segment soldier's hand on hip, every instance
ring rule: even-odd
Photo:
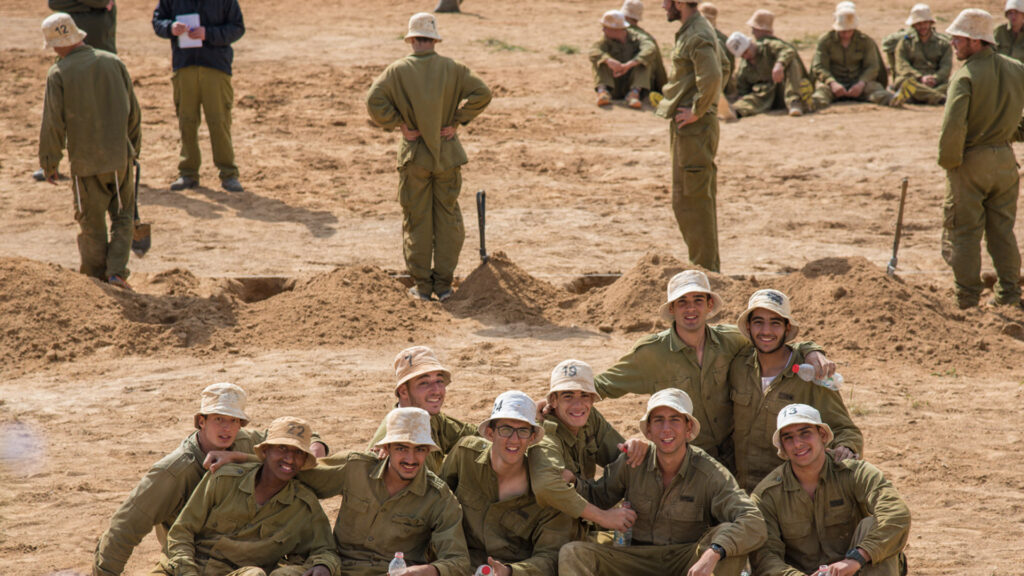
[[[681,128],[696,121],[697,117],[693,113],[691,108],[685,107],[680,107],[677,111],[675,118],[678,128]]]
[[[441,128],[440,133],[441,137],[447,140],[451,140],[456,137],[457,131],[457,124],[452,126],[445,126]]]
[[[399,125],[404,138],[408,141],[414,141],[420,138],[420,131],[412,129],[403,123],[404,124]]]

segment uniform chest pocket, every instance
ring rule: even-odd
[[[357,514],[361,515],[366,513],[369,509],[369,500],[365,498],[344,494],[341,510],[342,514]]]
[[[532,529],[535,523],[531,516],[529,507],[526,509],[516,509],[506,511],[501,517],[501,526],[507,530],[512,537],[508,539],[516,546],[521,547],[529,545],[532,539]]]
[[[490,503],[486,497],[478,491],[467,486],[466,483],[460,483],[456,493],[457,498],[463,507],[479,511],[485,510]]]
[[[666,516],[670,520],[672,536],[674,541],[697,541],[709,527],[704,517],[704,508],[701,504],[696,502],[690,497],[682,497],[668,505],[666,509]]]
[[[780,528],[782,539],[786,542],[795,543],[806,539],[810,537],[812,532],[812,524],[808,521],[796,521],[794,522],[781,522]]]
[[[407,537],[414,534],[418,534],[423,532],[426,524],[424,520],[413,515],[401,514],[394,514],[391,518],[392,525],[400,537]]]
[[[849,541],[852,537],[854,528],[859,520],[854,516],[852,507],[848,502],[843,504],[829,507],[824,516],[825,532],[826,536],[831,540],[836,540],[844,542]]]
[[[733,390],[730,393],[730,398],[733,403],[745,407],[750,407],[753,401],[753,395],[748,392],[746,393]]]

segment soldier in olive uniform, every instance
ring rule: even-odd
[[[434,293],[441,302],[451,297],[454,274],[465,236],[462,216],[458,201],[462,183],[461,168],[468,160],[457,134],[458,126],[467,124],[483,111],[491,101],[491,92],[483,81],[462,64],[435,53],[435,44],[441,41],[434,15],[420,12],[411,17],[405,41],[411,44],[412,54],[393,63],[374,81],[367,95],[367,108],[371,119],[386,131],[401,128],[402,138],[398,153],[399,197],[403,212],[404,256],[408,271],[415,283],[410,295],[421,300],[431,300]]]
[[[611,104],[613,99],[625,99],[629,107],[636,109],[642,108],[642,97],[652,89],[651,64],[657,50],[657,45],[649,36],[637,32],[631,28],[622,11],[610,10],[603,15],[600,22],[603,30],[603,39],[593,45],[589,56],[593,70],[598,106],[606,106]]]
[[[930,8],[924,4],[917,4],[913,8],[906,23],[914,29],[901,38],[896,49],[896,78],[895,82],[896,98],[901,101],[937,105],[944,104],[952,67],[952,49],[950,43],[936,33]]]
[[[657,575],[666,574],[715,574],[719,576],[738,576],[746,563],[748,555],[765,541],[764,520],[754,504],[738,486],[730,472],[703,451],[689,444],[699,435],[701,425],[693,416],[689,397],[682,390],[667,388],[652,395],[640,424],[645,437],[654,445],[647,448],[645,461],[638,467],[629,467],[624,454],[607,468],[603,476],[590,490],[589,498],[606,507],[625,499],[637,513],[635,524],[631,524],[632,542],[627,546],[612,546],[586,542],[574,542],[563,547],[559,557],[559,574],[575,576],[605,574]]]
[[[130,166],[138,156],[141,145],[141,113],[127,69],[116,55],[84,44],[85,37],[68,14],[56,13],[46,19],[42,26],[46,47],[54,50],[60,58],[48,71],[39,147],[39,160],[45,179],[56,185],[57,169],[66,146],[70,162],[76,219],[80,227],[78,242],[82,273],[124,289],[130,289],[126,281],[133,230],[135,195],[130,183]],[[110,214],[110,234],[108,239],[106,218]]]
[[[767,523],[767,541],[753,556],[752,565],[756,574],[766,576],[791,576],[815,573],[820,566],[828,566],[829,574],[857,574],[861,576],[898,576],[906,574],[906,561],[902,551],[908,540],[910,525],[910,511],[894,487],[876,467],[862,460],[835,461],[827,455],[826,448],[832,441],[832,431],[813,407],[802,404],[791,404],[779,412],[773,440],[780,458],[786,460],[757,486],[752,496]]]
[[[868,101],[881,105],[890,105],[894,95],[884,88],[887,78],[877,44],[869,37],[858,29],[859,21],[855,11],[849,7],[844,7],[835,13],[834,29],[820,37],[812,64],[812,73],[816,76],[817,86],[812,98],[815,110],[827,108],[833,101],[846,99]]]
[[[723,64],[722,85],[722,89],[723,93],[731,98],[735,92],[735,81],[736,61],[734,55],[727,50],[726,45],[727,37],[722,31],[717,28],[717,17],[719,13],[717,6],[709,2],[703,2],[696,6],[701,15],[705,18],[712,28],[716,36],[720,53],[724,56],[725,64]]]
[[[738,117],[747,117],[775,109],[788,110],[789,116],[801,116],[811,105],[810,96],[813,89],[796,51],[783,42],[773,38],[765,38],[756,42],[739,32],[734,32],[727,42],[728,50],[742,60],[736,75],[738,99],[731,105]]]
[[[490,417],[479,425],[480,437],[463,438],[445,459],[441,475],[461,503],[464,517],[463,524],[472,566],[490,565],[493,576],[551,576],[556,574],[559,548],[570,540],[571,523],[569,518],[557,510],[540,505],[532,492],[527,451],[544,436],[544,428],[536,423],[537,406],[527,395],[519,391],[509,391],[497,396]]]
[[[476,435],[477,428],[472,425],[453,418],[442,412],[447,388],[451,381],[451,372],[443,366],[430,348],[423,346],[414,346],[397,353],[393,365],[396,378],[395,395],[398,400],[395,407],[414,407],[423,409],[430,414],[430,432],[433,442],[439,448],[427,455],[427,468],[432,472],[439,473],[444,458],[461,438]],[[383,420],[370,442],[368,449],[372,451],[386,433],[386,422]]]
[[[792,315],[788,296],[776,290],[764,289],[756,292],[750,297],[747,308],[737,319],[737,328],[754,344],[747,354],[736,355],[729,369],[729,385],[733,408],[736,477],[740,487],[750,493],[765,476],[783,463],[771,441],[779,409],[788,404],[796,402],[812,405],[825,415],[825,420],[835,432],[835,438],[828,447],[835,462],[858,457],[863,450],[863,436],[852,420],[839,392],[800,379],[793,369],[804,362],[803,354],[789,344],[799,332],[799,326]]]
[[[995,51],[1018,60],[1024,62],[1024,23],[1024,0],[1007,0],[1004,11],[1008,23],[995,27],[993,32],[995,43]]]
[[[630,25],[630,29],[648,38],[654,45],[654,53],[645,61],[651,72],[651,91],[660,93],[668,77],[660,49],[656,39],[648,32],[638,25],[643,15],[643,4],[641,0],[625,0],[621,9],[627,21]]]
[[[161,563],[162,573],[172,576],[198,576],[202,574],[226,574],[232,576],[338,576],[341,562],[334,548],[328,519],[312,490],[295,479],[300,470],[308,470],[316,465],[316,457],[310,449],[312,430],[305,420],[285,416],[271,422],[266,440],[254,447],[259,463],[234,464],[222,467],[202,479],[168,533],[168,559]]]
[[[375,447],[383,449],[383,458],[368,452],[353,452],[320,459],[317,468],[301,473],[299,478],[321,498],[344,495],[334,529],[334,536],[342,564],[341,576],[378,576],[386,572],[395,552],[403,552],[408,568],[404,576],[462,576],[471,572],[462,522],[463,516],[459,503],[444,481],[425,467],[428,452],[439,450],[431,438],[429,413],[419,408],[395,408],[386,417],[386,434]]]
[[[969,9],[963,11],[948,29],[957,58],[965,62],[951,80],[939,142],[938,164],[947,171],[947,195],[944,204],[943,254],[953,270],[957,300],[961,309],[977,306],[984,286],[980,277],[981,259],[980,244],[983,234],[998,278],[992,305],[1021,306],[1021,290],[1019,283],[1021,260],[1014,229],[1019,191],[1019,175],[1015,155],[1010,143],[1020,139],[1019,127],[1024,106],[1024,63],[993,51],[992,16],[981,10]]]

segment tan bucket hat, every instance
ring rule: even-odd
[[[1004,14],[1011,10],[1015,10],[1024,13],[1024,0],[1007,0],[1004,10]]]
[[[416,445],[426,445],[431,447],[431,451],[440,450],[431,437],[430,414],[421,408],[409,407],[400,407],[392,410],[385,418],[386,434],[374,447],[378,447],[393,443],[406,443]]]
[[[920,3],[914,5],[911,10],[908,18],[906,21],[906,25],[911,26],[923,22],[933,22],[935,21],[930,8],[927,4]]]
[[[700,423],[692,414],[693,407],[692,401],[686,392],[676,388],[667,388],[654,393],[649,399],[645,415],[640,421],[641,430],[646,430],[650,414],[658,407],[667,407],[685,416],[692,424],[691,432],[687,440],[688,444],[698,437],[701,428]]]
[[[717,28],[717,18],[719,11],[716,5],[710,2],[702,2],[697,7],[699,12],[712,26]]]
[[[552,371],[550,377],[550,385],[547,399],[550,404],[552,396],[562,391],[574,391],[578,390],[593,396],[595,402],[600,399],[594,384],[594,376],[592,367],[585,362],[573,359],[561,361]]]
[[[411,42],[413,38],[429,38],[441,43],[442,39],[438,31],[437,22],[435,16],[429,13],[421,12],[413,15],[408,22],[408,32],[405,38],[405,42]]]
[[[855,3],[851,1],[842,1],[837,3],[834,12],[834,16],[840,12],[844,10],[849,10],[856,11]]]
[[[844,8],[836,13],[833,25],[833,29],[838,32],[856,30],[859,25],[859,19],[853,9],[849,8]]]
[[[993,29],[994,18],[987,12],[980,9],[964,9],[956,18],[946,30],[946,33],[955,36],[960,36],[980,40],[994,45],[996,43],[994,38]]]
[[[752,40],[741,32],[733,32],[728,38],[726,42],[727,49],[735,56],[741,59],[745,53],[753,44]]]
[[[771,33],[773,32],[774,14],[768,10],[760,9],[754,12],[751,18],[747,21],[746,25],[752,28]]]
[[[639,22],[642,18],[644,6],[641,0],[625,0],[621,8],[621,12],[623,12],[624,16],[628,18],[631,18]]]
[[[241,426],[246,426],[250,420],[244,411],[247,398],[246,392],[239,386],[224,382],[213,384],[205,388],[201,394],[201,408],[194,416],[194,427],[199,430],[199,416],[214,414],[223,415],[237,418],[241,420]]]
[[[84,40],[87,35],[87,33],[79,29],[70,15],[63,12],[56,12],[47,17],[42,23],[41,28],[44,38],[44,49],[73,46]]]
[[[393,364],[396,379],[395,392],[403,384],[416,377],[429,372],[439,371],[444,373],[446,379],[450,384],[451,372],[441,364],[433,351],[425,346],[414,346],[403,350],[396,355]]]
[[[270,445],[282,445],[295,447],[303,451],[307,456],[301,470],[309,470],[316,466],[317,458],[310,449],[312,438],[312,429],[308,422],[302,419],[293,417],[282,417],[274,420],[269,426],[267,437],[263,442],[253,448],[260,460],[264,460],[266,447]]]
[[[626,21],[624,13],[618,10],[609,10],[603,14],[600,20],[601,25],[606,28],[619,30],[628,28],[631,25]]]
[[[545,434],[545,429],[536,422],[537,407],[533,400],[523,392],[516,390],[501,393],[495,400],[490,417],[481,422],[478,427],[478,434],[482,437],[492,421],[503,419],[510,419],[520,421],[530,425],[534,431],[534,435],[531,445],[536,444]]]
[[[784,407],[779,413],[777,417],[777,426],[772,438],[773,445],[777,448],[777,453],[780,458],[784,460],[788,459],[783,450],[781,444],[779,437],[782,429],[790,425],[804,423],[815,425],[826,431],[826,439],[823,443],[827,446],[832,442],[834,435],[831,429],[827,424],[823,423],[819,411],[811,406],[804,404],[791,404]]]
[[[720,313],[724,303],[721,297],[716,293],[712,291],[707,276],[698,270],[686,270],[677,274],[670,279],[667,289],[667,301],[659,309],[659,314],[662,319],[668,322],[673,322],[673,316],[669,309],[671,303],[688,294],[696,292],[709,294],[713,303],[713,307],[707,318],[709,321]]]
[[[778,314],[787,320],[789,324],[784,340],[788,342],[795,338],[799,331],[799,325],[792,317],[790,301],[784,293],[773,289],[763,289],[757,291],[749,298],[747,308],[739,316],[736,323],[739,330],[747,339],[751,339],[748,322],[750,314],[757,308],[763,308]]]

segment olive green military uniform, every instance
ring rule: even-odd
[[[944,207],[943,253],[953,269],[957,296],[962,306],[977,305],[982,290],[980,244],[983,233],[998,277],[995,290],[998,303],[1011,304],[1020,302],[1020,254],[1014,232],[1019,186],[1018,166],[1010,143],[1016,139],[1024,102],[1024,63],[996,53],[988,45],[968,58],[951,80],[939,144],[938,164],[947,170],[947,191]]]
[[[199,142],[199,128],[204,115],[210,137],[214,164],[218,169],[218,175],[221,180],[236,178],[240,175],[234,152],[231,131],[234,96],[231,74],[211,67],[194,65],[180,68],[172,73],[173,100],[178,121],[181,138],[181,150],[178,168],[180,175],[200,181],[201,153]]]
[[[649,35],[637,31],[633,28],[627,28],[625,43],[603,36],[601,41],[594,44],[589,55],[594,76],[595,88],[607,87],[613,99],[623,99],[629,91],[636,90],[641,93],[654,89],[652,78],[653,65],[656,54],[660,57],[656,43]],[[633,59],[640,63],[625,74],[617,78],[613,76],[612,70],[605,64],[610,58],[625,64]]]
[[[651,71],[651,90],[660,93],[664,85],[668,80],[668,75],[664,63],[661,51],[656,39],[650,33],[636,25],[631,25],[630,30],[647,37],[654,44],[654,52],[645,62]]]
[[[1020,61],[1024,62],[1024,31],[1014,34],[1008,22],[1007,23],[996,27],[993,31],[996,42],[995,50],[997,53],[1005,55]]]
[[[752,349],[750,343],[739,331],[736,326],[724,324],[706,326],[702,364],[697,362],[696,351],[685,344],[676,332],[673,324],[672,328],[640,339],[629,354],[624,356],[612,367],[595,377],[596,391],[604,398],[618,398],[628,393],[639,394],[650,394],[666,388],[679,388],[689,395],[693,403],[693,415],[701,424],[701,434],[692,443],[731,468],[732,456],[733,409],[727,379],[730,365],[736,356]],[[810,342],[793,345],[804,354],[823,349]]]
[[[717,228],[717,167],[715,163],[719,137],[717,106],[723,79],[722,66],[723,56],[714,30],[702,15],[695,13],[682,24],[676,34],[672,56],[673,68],[669,81],[663,89],[664,97],[655,114],[670,121],[670,136],[672,155],[672,169],[673,209],[679,228],[688,247],[690,262],[716,272],[720,269]],[[675,116],[680,107],[690,108],[697,120],[679,129]]]
[[[798,403],[810,405],[820,412],[823,422],[829,425],[835,435],[830,448],[844,446],[859,454],[863,454],[863,436],[853,421],[839,393],[813,383],[802,381],[791,368],[804,362],[804,353],[794,350],[783,369],[764,390],[761,383],[761,369],[756,350],[752,346],[747,353],[738,355],[733,360],[729,370],[729,384],[735,427],[733,434],[737,482],[744,490],[751,492],[759,482],[782,463],[772,442],[779,412],[787,405]]]
[[[720,545],[728,555],[716,565],[715,576],[737,576],[746,564],[747,556],[765,541],[765,523],[756,506],[738,486],[729,471],[700,449],[690,446],[678,472],[665,488],[654,446],[649,446],[646,458],[640,466],[633,468],[626,463],[626,455],[622,455],[605,470],[605,474],[592,488],[588,497],[603,509],[612,506],[622,499],[627,500],[638,515],[632,530],[632,546],[616,547],[591,543],[575,542],[564,547],[559,559],[560,574],[572,575],[615,574],[685,574],[711,544]]]
[[[48,71],[39,147],[40,165],[48,179],[55,175],[66,145],[69,158],[76,219],[80,227],[78,239],[82,273],[105,280],[115,275],[126,278],[133,231],[135,196],[130,181],[130,164],[138,155],[141,145],[141,116],[128,71],[116,55],[83,44],[58,60]],[[109,242],[106,223],[107,213],[111,220]]]
[[[840,561],[851,548],[859,547],[869,554],[871,562],[857,573],[861,576],[896,576],[900,573],[901,551],[907,543],[911,521],[909,509],[894,487],[875,466],[861,460],[847,460],[837,463],[826,457],[813,499],[802,487],[788,462],[777,468],[757,486],[752,497],[763,514],[767,527],[767,542],[751,556],[755,574],[766,576],[802,576],[812,572],[819,566]],[[859,538],[854,536],[864,518],[874,518],[874,526]]]
[[[863,91],[855,100],[868,101],[878,104],[888,104],[893,95],[884,88],[888,80],[877,44],[861,31],[855,30],[848,47],[844,47],[836,31],[830,31],[820,37],[812,64],[812,72],[817,82],[817,87],[812,98],[816,109],[824,109],[836,99],[829,85],[833,80],[848,89],[862,80],[865,84]]]
[[[922,42],[915,29],[900,39],[896,52],[896,76],[895,85],[900,98],[907,101],[935,105],[944,104],[952,67],[953,52],[950,42],[936,33],[933,29],[928,41]],[[930,75],[935,76],[936,86],[929,86],[921,82],[921,78]]]
[[[906,27],[884,37],[880,47],[886,59],[889,73],[887,79],[891,78],[891,82],[895,82],[897,73],[896,68],[896,49],[901,39],[908,34],[916,32],[912,27]]]
[[[370,117],[385,130],[391,131],[403,124],[421,133],[414,142],[401,139],[397,162],[400,177],[399,198],[403,211],[404,254],[407,267],[420,294],[428,296],[433,292],[440,295],[450,289],[465,235],[462,216],[458,201],[462,180],[460,167],[469,161],[457,135],[448,141],[440,137],[442,127],[466,125],[484,110],[491,100],[491,92],[482,80],[461,63],[429,51],[410,55],[393,63],[375,80],[368,93],[367,106]]]
[[[204,477],[168,533],[168,559],[162,562],[163,573],[173,576],[187,576],[261,573],[253,570],[233,572],[244,567],[254,567],[274,576],[300,576],[315,565],[324,565],[333,576],[339,575],[340,561],[334,548],[328,519],[312,491],[297,480],[289,481],[282,490],[260,505],[255,498],[256,479],[263,463],[228,464]],[[278,564],[288,564],[281,570]]]
[[[424,467],[410,484],[391,497],[383,481],[389,459],[379,459],[372,453],[353,452],[319,459],[317,468],[300,473],[299,479],[310,487],[320,499],[342,494],[343,501],[334,526],[334,536],[342,565],[341,576],[379,576],[385,572],[396,551],[402,551],[409,566],[430,564],[438,570],[440,576],[462,576],[471,572],[462,524],[463,515],[459,503],[444,481]]]
[[[756,42],[757,50],[753,62],[741,57],[736,79],[738,99],[733,105],[734,111],[741,117],[756,115],[772,109],[786,109],[796,107],[800,109],[811,109],[811,97],[813,86],[802,61],[794,48],[777,38],[767,37]],[[776,84],[772,77],[772,70],[777,62],[783,66],[785,76],[783,82]]]
[[[515,575],[534,576],[552,576],[556,574],[559,548],[570,540],[571,528],[570,518],[556,510],[542,506],[531,492],[505,500],[500,500],[497,475],[491,465],[491,442],[479,437],[463,438],[445,459],[441,475],[461,504],[463,512],[463,524],[472,566],[488,563],[486,558],[491,557],[509,566]]]
[[[620,452],[617,446],[625,440],[598,411],[592,408],[586,423],[575,435],[553,414],[547,415],[544,422],[545,436],[528,451],[532,489],[540,505],[556,509],[574,519],[579,519],[588,503],[581,493],[584,483],[595,480],[597,466],[605,467],[616,459]],[[575,488],[564,481],[561,474],[563,469],[573,473],[577,479]],[[573,528],[573,536],[579,540],[587,533],[582,523],[578,521]]]
[[[724,56],[727,63],[727,67],[723,68],[722,85],[723,94],[730,95],[735,94],[737,86],[737,78],[734,73],[737,71],[736,58],[727,48],[727,44],[728,36],[716,28],[713,27],[718,43],[720,53]]]
[[[117,52],[116,43],[117,6],[116,2],[107,10],[110,0],[48,0],[48,7],[55,12],[64,12],[70,15],[78,28],[87,33],[84,43],[95,48],[113,53]]]
[[[426,459],[427,468],[436,474],[440,473],[441,468],[444,458],[458,442],[464,437],[477,435],[477,427],[452,418],[442,412],[430,415],[431,431],[431,438],[440,450],[431,452]],[[378,442],[386,436],[386,422],[382,421],[370,442],[367,450],[373,450]]]

